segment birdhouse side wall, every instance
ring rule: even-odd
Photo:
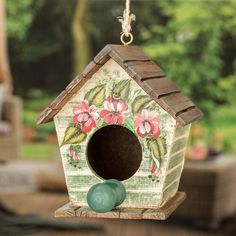
[[[164,183],[163,191],[162,202],[165,202],[170,198],[174,196],[178,189],[181,175],[184,166],[185,156],[186,149],[190,130],[191,125],[182,126],[178,124],[177,123],[175,130],[174,138],[173,141],[170,153],[169,161],[167,165],[167,170],[166,177]]]
[[[90,140],[94,133],[105,126],[112,125],[117,125],[122,126],[130,130],[137,138],[142,148],[142,159],[140,167],[134,175],[126,180],[122,181],[127,191],[127,196],[121,207],[146,208],[152,207],[155,208],[159,207],[161,203],[163,186],[170,152],[176,124],[175,119],[158,105],[125,71],[121,66],[112,59],[110,59],[95,73],[91,77],[67,103],[54,118],[65,174],[67,186],[71,204],[75,206],[87,206],[86,196],[88,191],[93,185],[104,181],[89,165],[87,157],[87,147]]]

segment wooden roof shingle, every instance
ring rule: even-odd
[[[186,125],[201,117],[203,114],[190,99],[183,94],[174,82],[167,78],[163,70],[155,63],[148,58],[139,47],[135,46],[111,45],[106,45],[102,51],[98,53],[95,57],[85,68],[80,75],[76,77],[40,115],[37,121],[38,124],[50,122],[53,118],[79,89],[92,77],[94,73],[98,70],[111,58],[119,64],[139,85],[144,91],[152,97],[152,99],[156,102],[173,117],[176,121],[182,125]]]

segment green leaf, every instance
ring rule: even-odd
[[[80,152],[81,148],[79,145],[70,145],[69,149],[70,151],[74,151],[78,154]]]
[[[97,121],[97,127],[99,128],[103,125],[104,121],[103,119],[99,118]]]
[[[151,153],[153,159],[159,160],[157,161],[161,164],[165,154],[166,154],[166,143],[164,138],[161,137],[157,139],[151,139],[147,140],[147,145]]]
[[[141,110],[145,108],[152,100],[149,96],[145,95],[141,95],[137,97],[136,98],[132,104],[132,110],[133,114],[141,112]]]
[[[86,139],[87,135],[86,133],[82,133],[80,127],[76,126],[75,126],[72,124],[66,129],[65,134],[63,141],[61,145],[62,146],[66,144],[78,144],[82,142]]]
[[[126,118],[125,121],[125,126],[130,129],[130,130],[134,132],[134,119],[130,117],[128,118]]]
[[[88,92],[86,93],[85,97],[86,101],[87,99],[90,105],[94,105],[98,107],[102,105],[105,99],[106,90],[105,86],[107,85],[103,84],[101,85],[99,85],[95,87]]]
[[[130,81],[132,80],[128,79],[127,80],[123,80],[117,83],[113,89],[112,94],[113,98],[117,99],[121,99],[125,101],[128,98],[130,89]]]

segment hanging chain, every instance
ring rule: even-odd
[[[134,14],[130,13],[130,0],[126,0],[126,7],[123,13],[123,17],[119,16],[118,19],[122,26],[122,30],[120,39],[121,41],[125,46],[131,44],[133,40],[133,36],[131,32],[132,30],[131,25],[132,21],[135,21],[135,17],[136,18]],[[128,41],[125,40],[125,37],[128,38]]]

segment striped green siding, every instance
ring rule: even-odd
[[[188,137],[184,137],[184,138],[177,139],[173,144],[171,151],[171,154],[173,154],[178,151],[182,149],[186,146],[188,139]]]
[[[74,189],[76,188],[77,189],[85,187],[94,185],[96,183],[102,182],[94,176],[92,175],[87,175],[85,176],[67,176],[67,182],[69,187]]]
[[[74,205],[84,206],[87,205],[87,191],[69,191],[70,202]]]
[[[184,126],[177,125],[174,136],[174,141],[171,148],[170,157],[168,165],[167,170],[168,175],[166,177],[163,188],[164,190],[162,198],[162,202],[166,200],[170,197],[176,192],[177,192],[180,178],[181,174],[183,168],[185,151],[187,144],[189,131],[190,129],[190,125]]]
[[[182,169],[182,165],[181,165],[169,173],[166,177],[164,186],[166,187],[167,186],[172,183],[175,179],[179,179]]]
[[[147,207],[157,206],[157,205],[161,203],[161,198],[160,194],[152,192],[142,192],[138,193],[130,192],[128,191],[126,194],[126,198],[123,204],[122,203],[122,207],[132,207],[137,208],[143,205],[144,205]],[[86,206],[87,204],[87,191],[71,191],[69,192],[70,198],[70,200],[74,206],[75,205]]]
[[[172,156],[170,160],[168,169],[170,170],[171,169],[178,165],[182,162],[183,162],[185,151],[186,150],[182,151]]]
[[[189,132],[189,125],[185,126],[178,125],[176,129],[174,138],[185,135],[186,134]]]
[[[177,192],[179,183],[179,181],[176,181],[168,187],[163,193],[163,198],[162,196],[163,201],[164,201],[170,197],[176,192]]]
[[[147,177],[149,176],[140,176],[136,175],[127,181],[124,181],[123,184],[125,185],[126,189],[133,190],[145,190],[150,191],[157,192],[157,187],[160,186],[159,182],[152,182],[150,178]],[[77,189],[79,190],[83,188],[87,188],[87,186],[91,186],[95,184],[95,183],[102,182],[102,180],[100,180],[92,175],[87,175],[83,176],[67,176],[67,182],[71,189]]]

